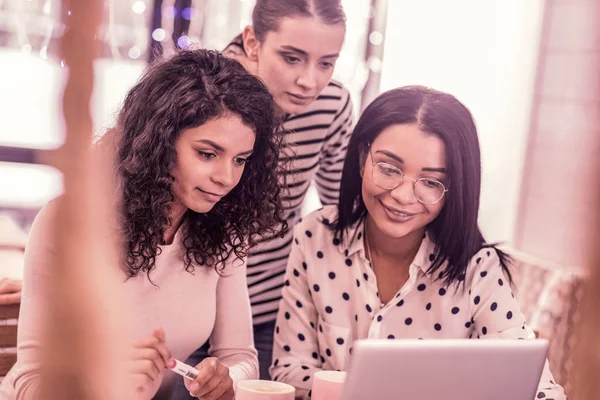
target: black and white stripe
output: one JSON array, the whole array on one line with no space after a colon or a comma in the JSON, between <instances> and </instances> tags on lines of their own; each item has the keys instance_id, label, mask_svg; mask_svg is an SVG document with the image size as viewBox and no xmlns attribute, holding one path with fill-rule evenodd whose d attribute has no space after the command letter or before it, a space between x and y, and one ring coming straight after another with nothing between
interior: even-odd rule
<instances>
[{"instance_id":1,"label":"black and white stripe","mask_svg":"<svg viewBox=\"0 0 600 400\"><path fill-rule=\"evenodd\" d=\"M260 243L251 250L248 261L248 283L254 321L254 325L275 320L282 289L284 283L283 278L293 238L292 228L299 221L302 205L309 186L314 183L323 205L337 203L342 169L353 122L353 108L349 92L339 83L332 80L308 109L303 114L289 115L284 122L286 142L290 149L280 162L285 163L287 171L283 197L286 210L286 218L290 228L283 238L278 237Z\"/></svg>"}]
</instances>

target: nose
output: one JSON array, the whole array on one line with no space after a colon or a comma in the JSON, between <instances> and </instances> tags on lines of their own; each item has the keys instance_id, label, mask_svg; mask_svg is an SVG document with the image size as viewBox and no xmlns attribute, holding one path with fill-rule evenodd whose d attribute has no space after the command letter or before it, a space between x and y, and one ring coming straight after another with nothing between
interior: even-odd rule
<instances>
[{"instance_id":1,"label":"nose","mask_svg":"<svg viewBox=\"0 0 600 400\"><path fill-rule=\"evenodd\" d=\"M411 179L405 176L401 184L397 187L391 191L391 195L398 203L403 204L412 204L418 202L414 192L414 181Z\"/></svg>"},{"instance_id":2,"label":"nose","mask_svg":"<svg viewBox=\"0 0 600 400\"><path fill-rule=\"evenodd\" d=\"M233 166L231 162L222 162L215 166L212 173L211 178L214 182L226 188L230 188L234 182L234 175Z\"/></svg>"},{"instance_id":3,"label":"nose","mask_svg":"<svg viewBox=\"0 0 600 400\"><path fill-rule=\"evenodd\" d=\"M317 74L315 66L309 65L302 71L302 73L297 80L297 84L305 89L305 90L310 91L315 89L317 85Z\"/></svg>"}]
</instances>

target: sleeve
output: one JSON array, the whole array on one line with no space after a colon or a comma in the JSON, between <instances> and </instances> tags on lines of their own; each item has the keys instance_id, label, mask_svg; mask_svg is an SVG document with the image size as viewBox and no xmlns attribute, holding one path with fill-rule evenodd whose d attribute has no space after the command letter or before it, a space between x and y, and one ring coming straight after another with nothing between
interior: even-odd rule
<instances>
[{"instance_id":1,"label":"sleeve","mask_svg":"<svg viewBox=\"0 0 600 400\"><path fill-rule=\"evenodd\" d=\"M352 133L353 125L353 106L350 94L346 89L343 89L343 94L340 102L341 106L327 131L326 140L323 148L318 170L315 176L315 185L322 205L338 204L341 177L345 158L349 141Z\"/></svg>"},{"instance_id":2,"label":"sleeve","mask_svg":"<svg viewBox=\"0 0 600 400\"><path fill-rule=\"evenodd\" d=\"M308 267L305 261L301 232L303 231L302 224L295 227L292 248L288 261L276 325L273 348L273 363L269 370L274 380L292 385L296 388L296 398L308 398L308 393L312 386L312 377L314 373L322 369L322 365L316 331L318 316L317 310L313 301L307 278Z\"/></svg>"},{"instance_id":3,"label":"sleeve","mask_svg":"<svg viewBox=\"0 0 600 400\"><path fill-rule=\"evenodd\" d=\"M217 304L215 325L210 338L210 355L215 357L229 368L230 374L235 384L241 380L258 379L259 373L257 353L254 347L253 338L252 318L246 276L246 260L241 261L232 256L235 261L229 262L224 275L220 277L217 286Z\"/></svg>"},{"instance_id":4,"label":"sleeve","mask_svg":"<svg viewBox=\"0 0 600 400\"><path fill-rule=\"evenodd\" d=\"M475 264L470 293L470 300L472 319L477 338L504 339L535 339L535 334L528 326L512 291L510 283L506 276L496 252L492 247L481 251L474 258L472 264ZM556 383L549 369L548 361L546 361L536 395L536 399L544 398L558 400L566 400L566 396L562 387Z\"/></svg>"},{"instance_id":5,"label":"sleeve","mask_svg":"<svg viewBox=\"0 0 600 400\"><path fill-rule=\"evenodd\" d=\"M25 253L23 280L23 289L18 324L17 361L2 383L1 397L21 400L37 398L37 393L40 382L40 355L45 304L47 296L51 293L50 288L44 283L49 281L49 268L52 258L56 255L51 232L56 213L56 206L55 201L50 203L42 209L36 218L31 230Z\"/></svg>"}]
</instances>

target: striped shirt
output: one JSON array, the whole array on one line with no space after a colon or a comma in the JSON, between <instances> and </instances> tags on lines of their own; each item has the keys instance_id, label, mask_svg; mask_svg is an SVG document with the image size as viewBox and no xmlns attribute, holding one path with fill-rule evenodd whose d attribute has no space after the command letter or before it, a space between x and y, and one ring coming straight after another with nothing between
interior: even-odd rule
<instances>
[{"instance_id":1,"label":"striped shirt","mask_svg":"<svg viewBox=\"0 0 600 400\"><path fill-rule=\"evenodd\" d=\"M282 237L277 237L261 242L250 251L248 261L248 283L253 315L255 325L275 320L283 284L283 278L291 248L294 225L300 220L303 201L312 182L316 187L321 203L325 205L337 203L342 170L353 123L353 107L349 92L339 83L331 81L306 111L300 114L286 116L283 125L286 145L291 147L291 154L282 153L281 163L285 164L286 173L284 190L282 197L285 210L284 216L290 228Z\"/></svg>"},{"instance_id":2,"label":"striped shirt","mask_svg":"<svg viewBox=\"0 0 600 400\"><path fill-rule=\"evenodd\" d=\"M342 169L353 125L353 107L351 97L347 89L333 79L323 90L313 103L302 114L286 115L283 125L287 150L280 155L280 162L286 171L282 195L284 209L284 217L288 224L288 230L284 235L261 241L249 252L247 271L248 284L254 325L270 322L276 319L288 257L290 253L293 235L293 227L300 221L303 202L309 188L313 182L323 205L336 204L338 200ZM224 52L239 55L245 55L241 34L230 42Z\"/></svg>"}]
</instances>

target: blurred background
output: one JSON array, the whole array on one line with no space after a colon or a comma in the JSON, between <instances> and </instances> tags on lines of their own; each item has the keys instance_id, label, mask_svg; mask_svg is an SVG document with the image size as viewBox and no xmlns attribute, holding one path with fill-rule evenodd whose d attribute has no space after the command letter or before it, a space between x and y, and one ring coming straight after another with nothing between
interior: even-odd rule
<instances>
[{"instance_id":1,"label":"blurred background","mask_svg":"<svg viewBox=\"0 0 600 400\"><path fill-rule=\"evenodd\" d=\"M580 284L585 274L583 266L594 239L589 224L593 217L597 189L595 173L600 168L600 0L344 0L348 23L346 42L334 76L350 88L357 114L381 91L408 84L426 85L454 94L470 108L479 127L483 166L480 224L488 242L502 242L521 264L519 285L527 287L520 299L533 327L561 342L553 349L556 364L570 348L569 328L576 323ZM0 159L17 162L0 162L0 221L24 236L40 206L61 192L61 175L52 168L31 163L35 159L18 148L50 149L62 145L59 95L64 71L57 45L70 10L62 10L58 0L0 0ZM254 0L190 0L184 9L176 9L173 0L106 0L105 17L99 40L103 41L102 57L95 62L96 80L93 104L94 128L99 135L111 125L125 93L134 84L146 66L151 42L160 42L166 54L174 51L172 32L175 19L189 21L189 30L176 40L180 47L192 46L222 49L250 22ZM565 357L553 371L568 389L569 367ZM304 212L319 207L317 198L310 194Z\"/></svg>"}]
</instances>

